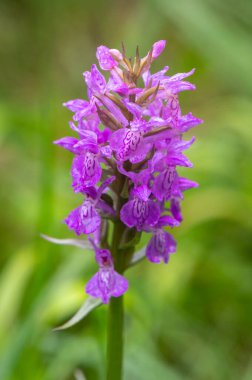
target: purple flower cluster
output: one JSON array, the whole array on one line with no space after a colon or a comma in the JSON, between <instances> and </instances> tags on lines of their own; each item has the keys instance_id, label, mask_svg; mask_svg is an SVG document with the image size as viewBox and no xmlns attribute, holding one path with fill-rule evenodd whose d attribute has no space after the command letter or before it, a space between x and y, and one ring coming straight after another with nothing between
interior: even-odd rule
<instances>
[{"instance_id":1,"label":"purple flower cluster","mask_svg":"<svg viewBox=\"0 0 252 380\"><path fill-rule=\"evenodd\" d=\"M153 263L168 262L170 254L176 252L176 243L173 236L163 228L178 226L182 220L180 204L185 190L196 187L197 183L179 176L177 170L179 166L192 167L192 162L182 153L191 146L195 139L183 140L183 134L203 121L190 114L182 115L178 98L178 94L182 91L195 89L194 85L184 79L193 74L194 69L187 73L181 73L170 76L166 75L168 66L153 74L150 70L152 62L161 54L165 47L166 41L162 40L155 43L145 57L141 59L137 50L134 60L126 58L124 48L122 52L102 46L98 47L96 55L101 69L109 72L109 80L105 79L95 64L83 74L87 89L88 101L80 99L72 100L63 105L75 113L69 127L78 134L78 138L66 137L54 142L72 152L74 156L71 173L74 192L83 194L84 198L83 202L79 207L72 211L65 221L69 228L74 230L77 235L86 234L93 234L92 243L95 249L96 259L100 271L87 283L86 292L95 297L100 297L106 304L111 296L119 296L127 290L128 285L126 280L114 270L113 257L109 250L110 246L108 240L107 226L110 221L123 224L126 237L128 229L133 229L136 233L147 232L152 234L146 249L146 256Z\"/></svg>"}]
</instances>

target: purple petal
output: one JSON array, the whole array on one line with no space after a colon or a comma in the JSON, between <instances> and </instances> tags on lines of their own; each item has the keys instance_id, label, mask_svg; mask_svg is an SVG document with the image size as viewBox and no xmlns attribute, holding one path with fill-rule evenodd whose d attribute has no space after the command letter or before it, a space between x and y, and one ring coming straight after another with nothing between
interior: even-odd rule
<instances>
[{"instance_id":1,"label":"purple petal","mask_svg":"<svg viewBox=\"0 0 252 380\"><path fill-rule=\"evenodd\" d=\"M173 193L173 189L174 185L177 180L178 177L176 171L174 167L171 167L160 173L155 179L152 187L152 191L156 198L160 201L169 199Z\"/></svg>"},{"instance_id":2,"label":"purple petal","mask_svg":"<svg viewBox=\"0 0 252 380\"><path fill-rule=\"evenodd\" d=\"M131 195L132 195L144 201L148 201L150 194L151 194L151 190L147 186L143 184L143 185L138 186L133 189L131 193Z\"/></svg>"},{"instance_id":3,"label":"purple petal","mask_svg":"<svg viewBox=\"0 0 252 380\"><path fill-rule=\"evenodd\" d=\"M114 82L113 83L111 79L109 86L110 90L115 92L117 93L121 96L125 96L129 94L129 88L127 84L123 83L118 84Z\"/></svg>"},{"instance_id":4,"label":"purple petal","mask_svg":"<svg viewBox=\"0 0 252 380\"><path fill-rule=\"evenodd\" d=\"M136 222L135 218L133 214L134 200L129 200L121 209L120 214L120 218L124 224L131 228L131 227L135 226Z\"/></svg>"},{"instance_id":5,"label":"purple petal","mask_svg":"<svg viewBox=\"0 0 252 380\"><path fill-rule=\"evenodd\" d=\"M191 167L189 168L193 167L193 165L189 159L184 155L180 153L181 154L172 154L167 157L167 164L173 166L179 165L180 166Z\"/></svg>"},{"instance_id":6,"label":"purple petal","mask_svg":"<svg viewBox=\"0 0 252 380\"><path fill-rule=\"evenodd\" d=\"M146 129L148 130L154 127L157 127L155 128L166 126L170 124L171 118L167 119L163 120L165 119L156 116L152 116L146 124ZM160 135L165 132L160 132L158 135L159 140L161 138ZM168 132L167 130L165 136L166 136ZM170 130L169 133L170 135Z\"/></svg>"},{"instance_id":7,"label":"purple petal","mask_svg":"<svg viewBox=\"0 0 252 380\"><path fill-rule=\"evenodd\" d=\"M88 187L82 188L84 189L80 192L85 195L86 195L94 200L95 200L99 197L97 195L97 191L95 187L93 186Z\"/></svg>"},{"instance_id":8,"label":"purple petal","mask_svg":"<svg viewBox=\"0 0 252 380\"><path fill-rule=\"evenodd\" d=\"M97 134L94 132L90 130L85 130L81 132L82 139L75 145L76 150L79 150L79 152L90 151L95 154L98 153L99 149L97 142Z\"/></svg>"},{"instance_id":9,"label":"purple petal","mask_svg":"<svg viewBox=\"0 0 252 380\"><path fill-rule=\"evenodd\" d=\"M113 268L105 268L107 269L102 268L89 281L86 285L86 293L96 298L101 298L102 302L106 304L109 302L111 296L118 297L122 295L123 293L127 291L128 287L128 283L126 279L113 270Z\"/></svg>"},{"instance_id":10,"label":"purple petal","mask_svg":"<svg viewBox=\"0 0 252 380\"><path fill-rule=\"evenodd\" d=\"M171 83L167 85L167 89L171 91L172 94L176 94L183 91L189 91L197 89L195 88L197 87L189 82L183 81L179 82Z\"/></svg>"},{"instance_id":11,"label":"purple petal","mask_svg":"<svg viewBox=\"0 0 252 380\"><path fill-rule=\"evenodd\" d=\"M85 290L87 294L93 297L97 298L101 298L101 292L98 286L98 271L88 282L85 287Z\"/></svg>"},{"instance_id":12,"label":"purple petal","mask_svg":"<svg viewBox=\"0 0 252 380\"><path fill-rule=\"evenodd\" d=\"M173 197L171 200L170 204L170 208L171 212L174 217L178 222L182 222L183 218L181 213L181 209L180 200L179 198Z\"/></svg>"},{"instance_id":13,"label":"purple petal","mask_svg":"<svg viewBox=\"0 0 252 380\"><path fill-rule=\"evenodd\" d=\"M173 237L173 236L166 232L160 229L154 233L154 234L147 246L146 253L146 255L149 260L150 261L154 263L159 263L162 261L167 264L168 263L170 254L176 252L176 242Z\"/></svg>"},{"instance_id":14,"label":"purple petal","mask_svg":"<svg viewBox=\"0 0 252 380\"><path fill-rule=\"evenodd\" d=\"M111 74L107 85L107 90L117 92L121 94L122 95L127 95L129 91L129 88L127 84L122 81L122 79L116 70L112 70L110 74Z\"/></svg>"},{"instance_id":15,"label":"purple petal","mask_svg":"<svg viewBox=\"0 0 252 380\"><path fill-rule=\"evenodd\" d=\"M189 148L195 141L195 137L192 137L191 140L179 140L178 142L174 142L174 145L173 148L171 143L171 149L175 150L176 152L180 152Z\"/></svg>"},{"instance_id":16,"label":"purple petal","mask_svg":"<svg viewBox=\"0 0 252 380\"><path fill-rule=\"evenodd\" d=\"M88 234L92 233L100 226L101 220L101 219L98 213L95 209L94 204L90 201L86 200L83 204L71 212L67 218L65 219L65 223L67 224L70 229L74 230L77 235L84 234Z\"/></svg>"},{"instance_id":17,"label":"purple petal","mask_svg":"<svg viewBox=\"0 0 252 380\"><path fill-rule=\"evenodd\" d=\"M154 226L157 222L160 216L160 208L158 204L151 200L149 200L148 203L148 214L145 221L145 225L152 226Z\"/></svg>"},{"instance_id":18,"label":"purple petal","mask_svg":"<svg viewBox=\"0 0 252 380\"><path fill-rule=\"evenodd\" d=\"M180 177L179 180L179 186L181 190L182 191L183 191L193 188L197 188L199 186L197 182L193 181L190 180L186 178Z\"/></svg>"},{"instance_id":19,"label":"purple petal","mask_svg":"<svg viewBox=\"0 0 252 380\"><path fill-rule=\"evenodd\" d=\"M131 227L135 226L139 231L143 229L148 226L154 226L157 222L160 216L160 209L158 205L154 202L150 200L144 201L138 198L136 198L127 202L122 208L120 213L120 217L124 224L131 228Z\"/></svg>"},{"instance_id":20,"label":"purple petal","mask_svg":"<svg viewBox=\"0 0 252 380\"><path fill-rule=\"evenodd\" d=\"M93 245L95 249L95 253L96 261L100 268L112 268L113 270L113 263L112 256L109 250L105 249L100 249L96 246L92 240L91 238L90 241Z\"/></svg>"},{"instance_id":21,"label":"purple petal","mask_svg":"<svg viewBox=\"0 0 252 380\"><path fill-rule=\"evenodd\" d=\"M180 81L185 78L192 75L193 73L194 75L195 69L194 67L192 70L186 73L178 73L172 76L168 79L170 81L168 82Z\"/></svg>"},{"instance_id":22,"label":"purple petal","mask_svg":"<svg viewBox=\"0 0 252 380\"><path fill-rule=\"evenodd\" d=\"M145 139L143 139L141 143L139 145L135 152L131 153L131 155L129 158L130 162L134 164L143 161L148 153L149 153L152 147L152 144L145 142Z\"/></svg>"},{"instance_id":23,"label":"purple petal","mask_svg":"<svg viewBox=\"0 0 252 380\"><path fill-rule=\"evenodd\" d=\"M98 143L101 144L108 143L109 137L110 139L111 131L111 130L107 128L103 128L105 129L101 131L102 130L97 129L97 132L96 132L98 136ZM101 151L102 151L104 156L108 156L108 158L111 153L112 155L112 151L108 144L105 146L100 147Z\"/></svg>"},{"instance_id":24,"label":"purple petal","mask_svg":"<svg viewBox=\"0 0 252 380\"><path fill-rule=\"evenodd\" d=\"M178 99L178 96L175 94L170 96L166 105L162 110L162 117L165 119L169 119L167 118L172 117L176 119L181 115L181 111Z\"/></svg>"},{"instance_id":25,"label":"purple petal","mask_svg":"<svg viewBox=\"0 0 252 380\"><path fill-rule=\"evenodd\" d=\"M119 50L117 49L109 49L109 51L113 57L119 61L123 60L123 56Z\"/></svg>"},{"instance_id":26,"label":"purple petal","mask_svg":"<svg viewBox=\"0 0 252 380\"><path fill-rule=\"evenodd\" d=\"M89 141L85 139L78 141L74 148L75 148L75 152L81 154L81 153L85 153L86 151L90 152L94 154L96 154L99 152L99 148L97 144Z\"/></svg>"},{"instance_id":27,"label":"purple petal","mask_svg":"<svg viewBox=\"0 0 252 380\"><path fill-rule=\"evenodd\" d=\"M164 215L160 217L157 225L159 226L157 227L162 227L167 226L171 227L171 228L179 226L179 220L173 215L175 217L171 217L170 215Z\"/></svg>"},{"instance_id":28,"label":"purple petal","mask_svg":"<svg viewBox=\"0 0 252 380\"><path fill-rule=\"evenodd\" d=\"M115 286L112 292L112 296L117 297L118 297L125 293L128 289L128 281L121 275L116 272L114 273L115 279Z\"/></svg>"},{"instance_id":29,"label":"purple petal","mask_svg":"<svg viewBox=\"0 0 252 380\"><path fill-rule=\"evenodd\" d=\"M130 102L126 100L122 100L123 103L131 114L136 118L139 119L142 115L143 111L142 107L141 107L135 103Z\"/></svg>"},{"instance_id":30,"label":"purple petal","mask_svg":"<svg viewBox=\"0 0 252 380\"><path fill-rule=\"evenodd\" d=\"M83 104L83 107L78 109L73 117L74 122L75 121L78 121L83 118L88 116L95 112L93 105L88 102L85 102L85 104Z\"/></svg>"},{"instance_id":31,"label":"purple petal","mask_svg":"<svg viewBox=\"0 0 252 380\"><path fill-rule=\"evenodd\" d=\"M79 236L82 232L82 225L80 219L80 210L81 206L72 211L65 220L65 222L68 226L70 229L74 230L77 235Z\"/></svg>"},{"instance_id":32,"label":"purple petal","mask_svg":"<svg viewBox=\"0 0 252 380\"><path fill-rule=\"evenodd\" d=\"M80 192L86 187L90 187L95 185L101 178L102 170L99 162L97 156L90 152L86 152L85 154L77 156L74 158L71 172L73 181L73 187L76 192Z\"/></svg>"},{"instance_id":33,"label":"purple petal","mask_svg":"<svg viewBox=\"0 0 252 380\"><path fill-rule=\"evenodd\" d=\"M152 47L153 49L152 54L152 58L153 60L157 58L163 51L166 45L166 41L165 40L162 40L155 42Z\"/></svg>"},{"instance_id":34,"label":"purple petal","mask_svg":"<svg viewBox=\"0 0 252 380\"><path fill-rule=\"evenodd\" d=\"M101 222L101 218L99 214L96 210L92 202L86 200L81 207L80 212L80 220L82 224L82 228L84 233L87 234L93 233L98 228L99 228Z\"/></svg>"},{"instance_id":35,"label":"purple petal","mask_svg":"<svg viewBox=\"0 0 252 380\"><path fill-rule=\"evenodd\" d=\"M65 137L58 140L54 141L54 144L58 145L62 147L67 150L68 150L73 153L76 153L76 150L74 146L79 142L79 140L75 138L71 137Z\"/></svg>"},{"instance_id":36,"label":"purple petal","mask_svg":"<svg viewBox=\"0 0 252 380\"><path fill-rule=\"evenodd\" d=\"M91 72L89 71L85 71L83 74L84 79L87 86L89 89L91 86Z\"/></svg>"},{"instance_id":37,"label":"purple petal","mask_svg":"<svg viewBox=\"0 0 252 380\"><path fill-rule=\"evenodd\" d=\"M113 150L117 153L116 155L118 160L121 161L125 161L130 158L134 156L134 154L138 155L138 153L141 157L141 150L138 150L139 145L142 143L143 137L141 133L137 131L133 131L129 129L125 128L123 128L113 133L110 138L110 145ZM143 150L145 149L143 146Z\"/></svg>"},{"instance_id":38,"label":"purple petal","mask_svg":"<svg viewBox=\"0 0 252 380\"><path fill-rule=\"evenodd\" d=\"M120 110L114 103L114 102L107 97L105 96L101 96L101 98L102 102L113 115L122 125L123 126L127 126L129 123L125 116L124 116Z\"/></svg>"},{"instance_id":39,"label":"purple petal","mask_svg":"<svg viewBox=\"0 0 252 380\"><path fill-rule=\"evenodd\" d=\"M104 201L101 199L100 198L97 202L97 203L96 207L100 210L105 214L112 216L116 216L116 213L114 209Z\"/></svg>"},{"instance_id":40,"label":"purple petal","mask_svg":"<svg viewBox=\"0 0 252 380\"><path fill-rule=\"evenodd\" d=\"M169 70L169 66L165 66L163 69L157 72L151 76L151 77L153 84L157 84L160 80L164 78L165 73Z\"/></svg>"},{"instance_id":41,"label":"purple petal","mask_svg":"<svg viewBox=\"0 0 252 380\"><path fill-rule=\"evenodd\" d=\"M110 137L109 141L111 149L115 150L116 151L122 147L123 145L123 139L124 139L126 135L129 130L125 128L121 129L118 129L118 131L113 132Z\"/></svg>"},{"instance_id":42,"label":"purple petal","mask_svg":"<svg viewBox=\"0 0 252 380\"><path fill-rule=\"evenodd\" d=\"M91 77L92 89L96 90L103 93L105 91L106 85L106 81L104 77L100 72L95 64L93 64L91 68Z\"/></svg>"},{"instance_id":43,"label":"purple petal","mask_svg":"<svg viewBox=\"0 0 252 380\"><path fill-rule=\"evenodd\" d=\"M102 146L100 150L101 153L103 157L110 158L112 157L112 151L111 147L107 145L108 146Z\"/></svg>"},{"instance_id":44,"label":"purple petal","mask_svg":"<svg viewBox=\"0 0 252 380\"><path fill-rule=\"evenodd\" d=\"M110 186L110 184L117 178L114 176L112 176L108 178L104 181L102 183L99 188L97 192L97 198L101 198L99 197L101 196L103 191L108 187Z\"/></svg>"},{"instance_id":45,"label":"purple petal","mask_svg":"<svg viewBox=\"0 0 252 380\"><path fill-rule=\"evenodd\" d=\"M186 115L182 116L179 120L179 125L178 125L181 132L183 132L183 133L187 131L191 128L199 124L203 123L203 120L195 117L191 114L193 113L189 113Z\"/></svg>"},{"instance_id":46,"label":"purple petal","mask_svg":"<svg viewBox=\"0 0 252 380\"><path fill-rule=\"evenodd\" d=\"M83 74L85 81L91 93L104 93L106 88L106 81L104 77L100 72L95 64L94 63L91 67L91 72L86 71Z\"/></svg>"},{"instance_id":47,"label":"purple petal","mask_svg":"<svg viewBox=\"0 0 252 380\"><path fill-rule=\"evenodd\" d=\"M76 112L81 111L81 110L86 108L89 104L90 103L86 101L81 99L74 99L76 100L71 100L62 104L66 107L73 112Z\"/></svg>"},{"instance_id":48,"label":"purple petal","mask_svg":"<svg viewBox=\"0 0 252 380\"><path fill-rule=\"evenodd\" d=\"M94 131L90 130L83 130L81 131L82 137L82 139L88 141L88 142L97 143L97 135Z\"/></svg>"},{"instance_id":49,"label":"purple petal","mask_svg":"<svg viewBox=\"0 0 252 380\"><path fill-rule=\"evenodd\" d=\"M99 62L101 69L106 70L112 70L116 65L117 67L117 63L111 55L111 54L108 48L107 47L102 45L97 48L96 56Z\"/></svg>"},{"instance_id":50,"label":"purple petal","mask_svg":"<svg viewBox=\"0 0 252 380\"><path fill-rule=\"evenodd\" d=\"M145 87L146 85L147 87L151 78L150 70L147 70L143 72L142 76L144 83Z\"/></svg>"},{"instance_id":51,"label":"purple petal","mask_svg":"<svg viewBox=\"0 0 252 380\"><path fill-rule=\"evenodd\" d=\"M94 114L92 118L85 120L79 120L78 123L78 127L76 127L74 123L71 120L69 123L71 129L79 134L80 139L86 138L86 132L91 130L95 131L95 133L98 138L98 143L99 141L100 143L99 138L101 131L98 130L97 127L100 122L100 118L98 122L97 123L97 119Z\"/></svg>"},{"instance_id":52,"label":"purple petal","mask_svg":"<svg viewBox=\"0 0 252 380\"><path fill-rule=\"evenodd\" d=\"M148 166L148 168L142 170L138 173L133 172L129 172L125 170L122 163L120 161L117 165L118 171L124 175L131 179L135 186L143 185L147 185L149 181L151 178L151 174L153 171L152 163L153 162L149 161Z\"/></svg>"}]
</instances>

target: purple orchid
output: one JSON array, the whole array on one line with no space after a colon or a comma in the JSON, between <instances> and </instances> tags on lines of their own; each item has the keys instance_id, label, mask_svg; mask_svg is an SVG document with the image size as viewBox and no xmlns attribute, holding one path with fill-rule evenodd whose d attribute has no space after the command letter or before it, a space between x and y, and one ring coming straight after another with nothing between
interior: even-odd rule
<instances>
[{"instance_id":1,"label":"purple orchid","mask_svg":"<svg viewBox=\"0 0 252 380\"><path fill-rule=\"evenodd\" d=\"M158 204L152 200L137 196L134 196L132 200L128 201L122 208L120 214L121 219L125 225L131 228L135 226L138 231L144 230L146 226L152 226L156 223L159 218L160 214L160 210Z\"/></svg>"},{"instance_id":2,"label":"purple orchid","mask_svg":"<svg viewBox=\"0 0 252 380\"><path fill-rule=\"evenodd\" d=\"M113 216L115 213L112 207L102 200L101 197L103 190L108 186L114 181L115 177L110 177L96 190L94 187L86 188L85 191L87 195L82 205L73 210L65 220L65 222L71 230L72 228L78 236L82 234L89 234L93 233L97 231L101 224L101 217L100 212Z\"/></svg>"},{"instance_id":3,"label":"purple orchid","mask_svg":"<svg viewBox=\"0 0 252 380\"><path fill-rule=\"evenodd\" d=\"M122 52L103 45L98 47L96 54L100 68L108 73L107 81L95 64L83 74L89 100L77 99L63 103L74 114L70 124L71 130L77 133L77 137L66 137L54 142L74 154L71 173L74 192L85 194L83 203L69 214L65 221L68 227L78 234L93 235L91 242L94 247L99 270L86 286L86 292L95 297L101 298L104 303L108 302L111 296L118 297L128 289L128 282L119 274L124 271L137 242L133 237L140 236L142 231L153 233L146 248L146 257L153 263L168 262L170 255L176 251L176 243L171 233L165 230L178 226L183 220L181 206L184 191L199 186L195 182L180 176L180 167L191 168L193 165L183 152L195 142L195 137L184 141L184 134L190 129L203 122L190 113L183 115L179 101L180 92L195 89L195 85L185 79L194 73L194 69L188 72L167 76L168 66L155 73L151 73L151 64L164 50L167 41L161 40L155 43L144 57L140 57L137 48L135 60L127 59L124 47ZM111 238L109 231L111 224L121 232ZM118 255L123 255L123 260L118 260Z\"/></svg>"},{"instance_id":4,"label":"purple orchid","mask_svg":"<svg viewBox=\"0 0 252 380\"><path fill-rule=\"evenodd\" d=\"M150 240L147 246L146 253L146 255L149 260L150 261L154 263L159 263L163 260L167 265L169 258L170 254L176 252L176 242L172 235L165 231L161 229L157 229Z\"/></svg>"},{"instance_id":5,"label":"purple orchid","mask_svg":"<svg viewBox=\"0 0 252 380\"><path fill-rule=\"evenodd\" d=\"M153 263L159 263L162 261L166 264L168 263L170 255L171 254L176 252L176 242L172 235L162 229L167 226L171 228L178 226L181 222L172 215L166 214L161 216L153 228L149 227L149 231L153 233L153 235L148 244L146 250L146 258ZM163 212L166 212L165 208L163 206Z\"/></svg>"},{"instance_id":6,"label":"purple orchid","mask_svg":"<svg viewBox=\"0 0 252 380\"><path fill-rule=\"evenodd\" d=\"M80 140L70 137L66 137L59 140L55 141L55 144L59 145L75 154L72 167L73 189L74 187L75 192L80 192L89 187L96 185L99 181L101 177L102 171L100 164L101 158L101 149L97 141L97 136L94 132L90 131L86 131L81 133L81 138Z\"/></svg>"},{"instance_id":7,"label":"purple orchid","mask_svg":"<svg viewBox=\"0 0 252 380\"><path fill-rule=\"evenodd\" d=\"M121 275L115 271L111 254L109 250L105 249L99 249L95 244L91 238L90 241L95 249L95 253L96 261L99 266L99 270L89 281L86 285L85 289L86 293L96 298L100 298L104 304L108 303L111 296L116 297L120 296L127 291L128 287L128 281Z\"/></svg>"}]
</instances>

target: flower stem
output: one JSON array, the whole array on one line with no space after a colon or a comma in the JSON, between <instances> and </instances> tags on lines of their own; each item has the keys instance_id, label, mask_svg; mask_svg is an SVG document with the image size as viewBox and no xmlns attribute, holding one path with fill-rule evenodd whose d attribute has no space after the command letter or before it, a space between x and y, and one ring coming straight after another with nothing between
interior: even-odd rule
<instances>
[{"instance_id":1,"label":"flower stem","mask_svg":"<svg viewBox=\"0 0 252 380\"><path fill-rule=\"evenodd\" d=\"M123 326L124 322L123 301L123 296L116 298L111 298L109 305L108 322L107 348L107 380L122 380L123 360Z\"/></svg>"},{"instance_id":2,"label":"flower stem","mask_svg":"<svg viewBox=\"0 0 252 380\"><path fill-rule=\"evenodd\" d=\"M107 343L107 380L121 380L123 375L123 337L124 317L123 300L123 296L116 298L111 298L109 303L108 318ZM123 260L122 254L118 250L119 243L124 229L124 224L120 221L115 221L112 242L112 252L115 266L115 270L119 273L123 272Z\"/></svg>"}]
</instances>

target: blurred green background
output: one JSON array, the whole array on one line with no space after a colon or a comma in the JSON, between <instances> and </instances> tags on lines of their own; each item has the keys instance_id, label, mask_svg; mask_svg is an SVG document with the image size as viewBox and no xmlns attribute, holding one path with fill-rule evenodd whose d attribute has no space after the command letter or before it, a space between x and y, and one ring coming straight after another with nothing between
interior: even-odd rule
<instances>
[{"instance_id":1,"label":"blurred green background","mask_svg":"<svg viewBox=\"0 0 252 380\"><path fill-rule=\"evenodd\" d=\"M80 197L72 192L70 175L71 155L52 144L53 140L69 134L68 121L72 114L61 106L64 101L87 96L81 74L95 61L96 46L104 44L118 49L123 40L129 55L133 55L137 43L143 56L155 40L168 39L167 49L153 67L157 69L168 63L171 74L197 69L191 81L197 85L197 91L180 95L183 113L191 111L206 122L193 131L198 138L188 155L195 164L194 169L185 171L188 177L201 183L199 189L188 192L183 203L184 224L175 231L179 249L167 266L144 262L127 273L131 287L126 296L126 341L125 380L252 380L252 221L252 139L252 104L252 2L248 0L148 0L144 1L24 0L0 0L0 97L1 189L0 322L0 380L94 380L103 379L104 371L106 328L106 307L99 308L73 328L62 332L52 332L52 328L67 320L85 300L84 285L96 269L91 253L68 247L55 246L39 238L39 232L58 237L74 236L61 221L80 201Z\"/></svg>"}]
</instances>

